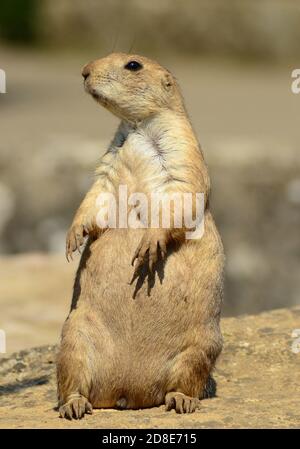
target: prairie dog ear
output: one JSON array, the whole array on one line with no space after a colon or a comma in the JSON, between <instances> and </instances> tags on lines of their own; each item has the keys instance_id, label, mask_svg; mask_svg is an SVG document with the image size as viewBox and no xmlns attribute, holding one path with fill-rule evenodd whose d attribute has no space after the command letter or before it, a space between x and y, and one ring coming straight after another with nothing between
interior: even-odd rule
<instances>
[{"instance_id":1,"label":"prairie dog ear","mask_svg":"<svg viewBox=\"0 0 300 449\"><path fill-rule=\"evenodd\" d=\"M162 84L165 89L165 90L170 91L173 87L174 82L173 81L172 75L169 73L165 73L162 80Z\"/></svg>"}]
</instances>

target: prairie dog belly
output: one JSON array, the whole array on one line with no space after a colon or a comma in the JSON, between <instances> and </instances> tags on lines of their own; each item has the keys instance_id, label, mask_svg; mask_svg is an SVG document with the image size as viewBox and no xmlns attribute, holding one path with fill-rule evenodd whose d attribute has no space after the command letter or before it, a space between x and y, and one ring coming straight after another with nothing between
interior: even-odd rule
<instances>
[{"instance_id":1,"label":"prairie dog belly","mask_svg":"<svg viewBox=\"0 0 300 449\"><path fill-rule=\"evenodd\" d=\"M169 251L166 262L159 260L152 276L148 271L146 266L137 280L132 283L133 268L131 264L132 256L143 234L143 229L137 230L123 229L109 230L87 248L81 285L81 294L85 302L90 302L91 306L96 308L99 303L103 305L102 311L104 311L106 301L122 307L126 304L128 313L145 315L146 320L150 310L155 310L158 306L160 311L166 305L169 311L170 302L177 307L183 307L185 311L196 302L199 309L199 302L205 302L201 296L210 284L216 282L221 273L223 266L223 254L221 245L210 217L206 221L206 230L202 239L188 242L179 248L174 248ZM85 294L85 283L88 283L89 299ZM95 287L91 290L90 282Z\"/></svg>"},{"instance_id":2,"label":"prairie dog belly","mask_svg":"<svg viewBox=\"0 0 300 449\"><path fill-rule=\"evenodd\" d=\"M81 276L81 289L75 313L80 313L80 320L86 320L86 314L92 316L94 326L81 326L89 333L88 338L106 361L106 372L115 388L104 390L98 387L94 391L94 403L101 399L99 406L113 407L120 397L126 397L130 407L152 405L157 391L157 404L161 403L170 374L176 365L178 358L189 352L189 348L203 347L203 329L208 319L213 333L216 332L221 299L215 292L219 281L211 275L214 271L219 277L222 271L223 257L218 241L213 233L212 224L208 222L207 231L201 241L187 243L169 254L165 266L159 263L153 279L145 278L140 286L136 280L131 286L132 268L130 262L135 248L141 237L143 230L109 230L86 249L88 255ZM99 385L106 384L99 373ZM209 334L209 329L205 329L205 337ZM149 390L149 396L144 392Z\"/></svg>"}]
</instances>

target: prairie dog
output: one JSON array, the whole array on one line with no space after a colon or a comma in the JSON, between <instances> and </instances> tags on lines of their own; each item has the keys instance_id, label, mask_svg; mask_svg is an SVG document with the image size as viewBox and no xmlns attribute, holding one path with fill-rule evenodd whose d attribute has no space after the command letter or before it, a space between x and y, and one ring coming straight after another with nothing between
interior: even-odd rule
<instances>
[{"instance_id":1,"label":"prairie dog","mask_svg":"<svg viewBox=\"0 0 300 449\"><path fill-rule=\"evenodd\" d=\"M165 404L167 410L175 409L179 413L193 412L199 405L199 400L205 396L215 362L222 349L222 338L219 325L222 298L224 254L221 241L209 209L209 178L203 155L191 126L177 82L170 72L157 63L139 55L114 53L106 57L87 64L82 73L86 90L96 101L121 119L118 129L96 172L96 180L77 211L67 236L66 251L68 257L83 244L86 235L88 240L83 252L75 280L71 310L63 328L57 363L58 397L61 417L77 419L97 408L137 409ZM204 233L201 239L187 240L185 227L178 228L174 224L174 208L171 208L170 228L101 228L97 219L96 199L103 193L117 194L120 185L127 185L128 193L141 192L150 198L152 192L168 193L204 193Z\"/></svg>"}]
</instances>

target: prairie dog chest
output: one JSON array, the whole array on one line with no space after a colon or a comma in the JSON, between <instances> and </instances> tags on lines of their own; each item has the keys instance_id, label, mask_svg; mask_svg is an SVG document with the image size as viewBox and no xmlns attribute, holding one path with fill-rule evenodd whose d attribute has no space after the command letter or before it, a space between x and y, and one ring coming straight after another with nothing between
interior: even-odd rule
<instances>
[{"instance_id":1,"label":"prairie dog chest","mask_svg":"<svg viewBox=\"0 0 300 449\"><path fill-rule=\"evenodd\" d=\"M158 188L164 181L168 174L167 159L159 145L160 142L143 130L129 132L121 147L118 150L118 160L119 158L118 168L120 179L120 183L127 183L130 187L140 191L148 191Z\"/></svg>"}]
</instances>

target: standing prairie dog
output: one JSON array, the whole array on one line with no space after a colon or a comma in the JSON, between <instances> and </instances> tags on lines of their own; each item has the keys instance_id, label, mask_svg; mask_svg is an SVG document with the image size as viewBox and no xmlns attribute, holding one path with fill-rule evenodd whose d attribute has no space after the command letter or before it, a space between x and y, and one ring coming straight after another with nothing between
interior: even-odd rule
<instances>
[{"instance_id":1,"label":"standing prairie dog","mask_svg":"<svg viewBox=\"0 0 300 449\"><path fill-rule=\"evenodd\" d=\"M58 392L60 417L80 418L94 408L138 409L165 404L167 410L175 409L179 413L193 412L199 405L199 400L205 396L215 362L222 349L222 338L219 325L222 298L224 257L222 244L209 209L209 179L202 153L189 121L178 85L171 73L155 62L137 55L115 53L85 65L82 73L86 90L103 106L121 119L120 125L97 170L97 179L79 207L67 236L66 249L68 257L83 244L85 236L89 238L82 255L75 281L71 310L63 328L57 363ZM128 193L141 192L148 197L154 192L165 194L199 192L204 194L204 233L201 239L186 239L186 227L177 228L171 218L169 228L158 227L130 228L101 228L97 220L97 199L101 193L117 193L120 185L127 185Z\"/></svg>"}]
</instances>

